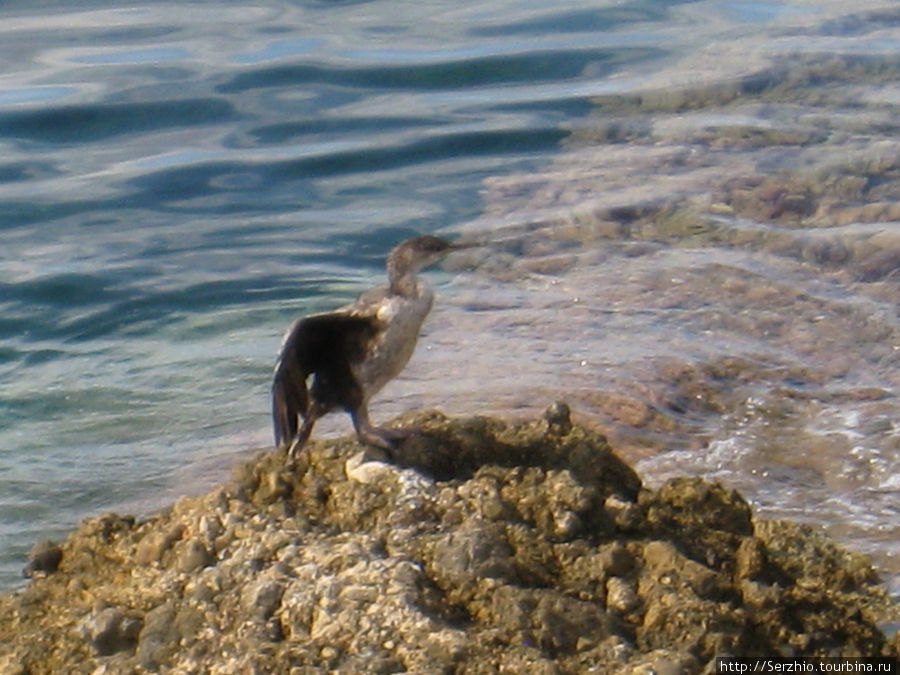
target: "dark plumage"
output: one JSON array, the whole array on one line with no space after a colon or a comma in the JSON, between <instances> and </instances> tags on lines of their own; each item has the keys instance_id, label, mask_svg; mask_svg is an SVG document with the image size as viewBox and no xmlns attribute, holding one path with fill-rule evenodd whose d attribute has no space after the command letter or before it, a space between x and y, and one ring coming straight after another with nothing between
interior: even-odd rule
<instances>
[{"instance_id":1,"label":"dark plumage","mask_svg":"<svg viewBox=\"0 0 900 675\"><path fill-rule=\"evenodd\" d=\"M317 419L334 410L344 410L350 414L360 441L389 451L397 433L374 427L368 419L368 400L402 370L412 355L421 326L432 305L433 293L427 283L416 277L416 273L458 247L431 235L406 240L390 252L387 261L389 285L362 294L354 303L331 312L308 316L295 322L286 333L276 366L272 390L275 444L280 448L290 445L289 454L294 457L307 441Z\"/></svg>"}]
</instances>

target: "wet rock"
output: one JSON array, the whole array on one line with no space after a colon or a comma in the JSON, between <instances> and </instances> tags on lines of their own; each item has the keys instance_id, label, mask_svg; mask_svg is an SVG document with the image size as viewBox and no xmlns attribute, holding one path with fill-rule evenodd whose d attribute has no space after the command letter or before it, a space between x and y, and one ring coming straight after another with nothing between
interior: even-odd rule
<instances>
[{"instance_id":1,"label":"wet rock","mask_svg":"<svg viewBox=\"0 0 900 675\"><path fill-rule=\"evenodd\" d=\"M757 520L738 493L698 479L675 479L655 491L643 487L637 475L611 452L605 438L572 422L564 406L556 404L537 420L513 426L489 418L451 419L434 412L405 416L394 423L411 431L396 464L363 461L354 439L311 443L293 464L280 452L264 453L236 470L230 487L182 501L142 523L110 514L86 521L59 546L64 562L54 574L37 576L25 590L0 598L0 664L12 672L277 672L516 672L561 673L708 672L718 654L896 655L896 647L877 629L899 613L880 588L870 565L799 525Z\"/></svg>"},{"instance_id":2,"label":"wet rock","mask_svg":"<svg viewBox=\"0 0 900 675\"><path fill-rule=\"evenodd\" d=\"M51 574L55 572L59 566L62 560L63 554L61 547L51 540L47 540L36 543L32 548L28 557L28 562L23 571L23 576L30 577L40 574Z\"/></svg>"}]
</instances>

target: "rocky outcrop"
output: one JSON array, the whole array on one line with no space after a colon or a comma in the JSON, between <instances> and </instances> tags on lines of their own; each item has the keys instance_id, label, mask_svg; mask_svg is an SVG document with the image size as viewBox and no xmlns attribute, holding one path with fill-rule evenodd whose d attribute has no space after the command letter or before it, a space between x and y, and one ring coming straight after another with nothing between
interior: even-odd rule
<instances>
[{"instance_id":1,"label":"rocky outcrop","mask_svg":"<svg viewBox=\"0 0 900 675\"><path fill-rule=\"evenodd\" d=\"M412 430L391 464L365 460L354 440L311 443L293 464L280 452L267 452L235 469L233 482L200 498L183 498L165 512L143 521L111 514L85 521L60 547L43 542L28 569L34 578L26 589L0 598L0 670L4 673L177 672L181 673L366 672L466 673L701 672L718 655L898 655L898 637L888 640L877 625L897 609L885 596L869 563L795 524L754 520L750 507L736 492L693 478L677 479L652 492L611 450L603 437L571 423L566 406L556 403L541 420L513 427L489 418L449 419L435 412L401 418L396 424Z\"/></svg>"}]
</instances>

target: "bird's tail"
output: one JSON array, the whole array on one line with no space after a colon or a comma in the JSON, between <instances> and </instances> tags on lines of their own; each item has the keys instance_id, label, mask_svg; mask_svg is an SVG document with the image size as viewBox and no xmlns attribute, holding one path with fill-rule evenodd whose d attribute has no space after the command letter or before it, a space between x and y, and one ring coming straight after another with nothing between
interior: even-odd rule
<instances>
[{"instance_id":1,"label":"bird's tail","mask_svg":"<svg viewBox=\"0 0 900 675\"><path fill-rule=\"evenodd\" d=\"M283 366L276 370L272 388L272 408L275 446L280 448L289 445L294 440L298 433L298 415L306 416L309 405L309 398L305 378L290 377Z\"/></svg>"}]
</instances>

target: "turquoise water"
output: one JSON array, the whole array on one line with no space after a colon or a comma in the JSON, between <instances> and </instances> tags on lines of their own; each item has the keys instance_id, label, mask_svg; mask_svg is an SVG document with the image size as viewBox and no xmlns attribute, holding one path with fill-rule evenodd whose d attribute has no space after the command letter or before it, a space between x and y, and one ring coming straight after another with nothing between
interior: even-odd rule
<instances>
[{"instance_id":1,"label":"turquoise water","mask_svg":"<svg viewBox=\"0 0 900 675\"><path fill-rule=\"evenodd\" d=\"M685 246L678 237L653 237L653 252L621 248L622 237L579 244L578 253L558 240L542 249L531 227L553 230L571 212L609 188L641 192L666 164L627 154L648 121L646 110L604 112L603 101L694 87L710 92L769 66L785 52L864 54L896 67L900 19L890 3L868 2L853 10L831 2L518 1L417 3L400 0L362 2L168 3L4 3L0 17L0 353L0 588L16 585L28 549L35 540L59 536L87 515L111 509L145 512L225 478L232 459L270 443L268 386L282 331L296 315L340 305L380 278L383 257L394 243L413 233L432 232L506 242L477 258L431 273L440 298L426 340L404 380L387 389L376 419L419 406L439 406L457 413L530 411L571 386L606 389L645 381L648 360L669 352L694 363L709 354L671 339L670 330L693 332L692 319L641 306L641 291L628 298L634 313L612 313L605 298L560 340L558 308L568 286L607 289L640 272L668 274L697 265L662 256ZM898 516L889 506L898 488L877 475L867 490L825 486L850 505L819 523L843 522L847 542L889 560L896 550L875 525ZM720 123L819 127L793 104L752 99L752 109L703 108L704 120L660 109L667 124L696 130ZM588 176L594 164L579 164L578 133L592 130L598 107L618 126L603 128L602 159L642 168L580 189L578 199L567 203L567 172ZM892 140L898 84L877 80L858 84L858 106L874 100L868 143ZM766 492L760 483L736 481L773 512L802 513L821 495ZM897 361L882 359L860 377L894 395ZM700 258L740 269L732 246L705 243ZM877 302L891 331L890 297L862 297L847 284L853 307ZM709 417L699 426L721 446L737 433ZM769 349L730 338L717 347L718 353L756 353ZM784 148L754 165L762 173L791 163ZM586 399L574 407L589 420L610 424ZM847 78L824 75L817 86L828 93ZM661 187L660 197L687 194L695 187ZM833 284L812 268L802 283ZM588 379L571 362L599 364ZM674 431L668 443L680 452L689 444ZM484 383L484 361L503 365ZM346 421L334 420L323 431L346 432ZM554 259L574 254L572 266L553 267ZM762 231L777 232L784 226L761 219ZM746 161L745 147L723 163ZM698 473L721 471L699 459ZM746 459L740 454L730 467L739 474ZM894 472L898 459L890 453L885 471ZM595 331L598 315L612 320Z\"/></svg>"}]
</instances>

